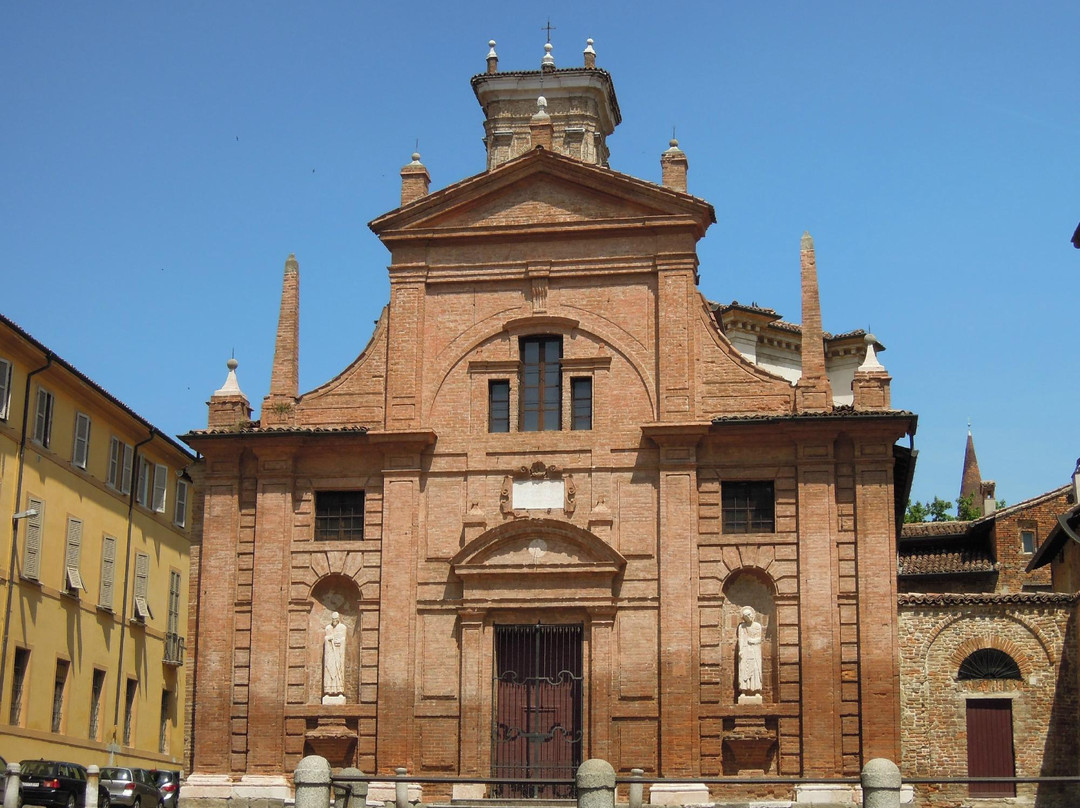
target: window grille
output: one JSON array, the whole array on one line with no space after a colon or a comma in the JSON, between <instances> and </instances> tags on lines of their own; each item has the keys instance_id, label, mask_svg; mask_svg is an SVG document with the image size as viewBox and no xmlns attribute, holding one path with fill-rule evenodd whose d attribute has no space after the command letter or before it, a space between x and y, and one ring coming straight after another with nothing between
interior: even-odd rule
<instances>
[{"instance_id":1,"label":"window grille","mask_svg":"<svg viewBox=\"0 0 1080 808\"><path fill-rule=\"evenodd\" d=\"M100 669L94 669L92 677L92 688L89 721L89 739L98 741L100 732L100 715L101 699L105 684L106 672Z\"/></svg>"},{"instance_id":2,"label":"window grille","mask_svg":"<svg viewBox=\"0 0 1080 808\"><path fill-rule=\"evenodd\" d=\"M25 684L30 655L30 649L15 647L13 666L12 689L9 716L9 723L15 727L21 725L22 712L25 690Z\"/></svg>"},{"instance_id":3,"label":"window grille","mask_svg":"<svg viewBox=\"0 0 1080 808\"><path fill-rule=\"evenodd\" d=\"M51 727L53 733L60 733L62 724L64 701L69 666L69 662L65 660L57 660L54 685Z\"/></svg>"},{"instance_id":4,"label":"window grille","mask_svg":"<svg viewBox=\"0 0 1080 808\"><path fill-rule=\"evenodd\" d=\"M772 481L724 481L722 485L722 519L723 533L772 533L775 528L775 502L774 485Z\"/></svg>"},{"instance_id":5,"label":"window grille","mask_svg":"<svg viewBox=\"0 0 1080 808\"><path fill-rule=\"evenodd\" d=\"M125 700L125 706L123 730L123 745L131 747L133 730L135 702L137 691L138 683L137 679L128 678L126 683Z\"/></svg>"},{"instance_id":6,"label":"window grille","mask_svg":"<svg viewBox=\"0 0 1080 808\"><path fill-rule=\"evenodd\" d=\"M977 650L964 659L958 670L957 679L961 681L987 679L1009 679L1018 680L1022 679L1020 670L1016 662L1005 652L992 648L985 648Z\"/></svg>"},{"instance_id":7,"label":"window grille","mask_svg":"<svg viewBox=\"0 0 1080 808\"><path fill-rule=\"evenodd\" d=\"M496 433L506 433L510 431L510 384L508 380L490 380L489 385L489 432Z\"/></svg>"},{"instance_id":8,"label":"window grille","mask_svg":"<svg viewBox=\"0 0 1080 808\"><path fill-rule=\"evenodd\" d=\"M314 539L321 541L361 541L364 536L364 491L322 491L315 494L316 505Z\"/></svg>"}]
</instances>

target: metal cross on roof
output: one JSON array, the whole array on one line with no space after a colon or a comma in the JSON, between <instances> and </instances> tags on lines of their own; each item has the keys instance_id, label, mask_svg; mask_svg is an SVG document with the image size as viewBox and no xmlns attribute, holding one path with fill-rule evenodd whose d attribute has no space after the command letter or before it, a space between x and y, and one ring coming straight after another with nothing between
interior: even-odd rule
<instances>
[{"instance_id":1,"label":"metal cross on roof","mask_svg":"<svg viewBox=\"0 0 1080 808\"><path fill-rule=\"evenodd\" d=\"M545 30L547 37L547 43L551 43L551 30L557 30L557 27L550 25L550 18L548 18L546 26L542 27L540 30Z\"/></svg>"}]
</instances>

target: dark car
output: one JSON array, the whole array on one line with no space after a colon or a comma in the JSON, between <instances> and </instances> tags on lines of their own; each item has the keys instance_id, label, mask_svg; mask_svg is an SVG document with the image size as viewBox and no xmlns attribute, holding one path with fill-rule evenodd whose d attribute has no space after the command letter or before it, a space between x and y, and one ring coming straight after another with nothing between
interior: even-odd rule
<instances>
[{"instance_id":1,"label":"dark car","mask_svg":"<svg viewBox=\"0 0 1080 808\"><path fill-rule=\"evenodd\" d=\"M111 805L122 805L134 808L159 808L162 802L157 782L148 770L140 768L122 767L103 767L100 771L100 783L108 789Z\"/></svg>"},{"instance_id":2,"label":"dark car","mask_svg":"<svg viewBox=\"0 0 1080 808\"><path fill-rule=\"evenodd\" d=\"M20 765L20 802L25 805L47 806L49 808L84 808L87 782L87 773L85 768L78 764L56 761L36 760L38 761L23 761ZM98 808L110 808L110 799L108 789L99 784L98 791Z\"/></svg>"},{"instance_id":3,"label":"dark car","mask_svg":"<svg viewBox=\"0 0 1080 808\"><path fill-rule=\"evenodd\" d=\"M177 808L180 786L180 772L173 770L152 770L151 774L157 782L161 797L161 803L164 808Z\"/></svg>"}]
</instances>

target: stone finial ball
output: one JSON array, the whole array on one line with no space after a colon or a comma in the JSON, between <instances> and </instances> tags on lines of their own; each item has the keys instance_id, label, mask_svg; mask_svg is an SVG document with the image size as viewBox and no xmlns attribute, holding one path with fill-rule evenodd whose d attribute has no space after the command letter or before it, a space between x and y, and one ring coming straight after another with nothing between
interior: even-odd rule
<instances>
[{"instance_id":1,"label":"stone finial ball","mask_svg":"<svg viewBox=\"0 0 1080 808\"><path fill-rule=\"evenodd\" d=\"M591 38L586 39L587 46L591 46L594 44L594 40Z\"/></svg>"},{"instance_id":2,"label":"stone finial ball","mask_svg":"<svg viewBox=\"0 0 1080 808\"><path fill-rule=\"evenodd\" d=\"M494 48L496 45L496 41L493 39L488 42L490 48Z\"/></svg>"},{"instance_id":3,"label":"stone finial ball","mask_svg":"<svg viewBox=\"0 0 1080 808\"><path fill-rule=\"evenodd\" d=\"M227 367L230 371L234 371L238 366L238 361L234 358L230 358L227 362Z\"/></svg>"},{"instance_id":4,"label":"stone finial ball","mask_svg":"<svg viewBox=\"0 0 1080 808\"><path fill-rule=\"evenodd\" d=\"M669 142L669 146L673 148L678 148L679 144L679 142L676 138L672 138Z\"/></svg>"},{"instance_id":5,"label":"stone finial ball","mask_svg":"<svg viewBox=\"0 0 1080 808\"><path fill-rule=\"evenodd\" d=\"M550 53L553 48L553 45L549 42L545 43L544 50L549 53Z\"/></svg>"},{"instance_id":6,"label":"stone finial ball","mask_svg":"<svg viewBox=\"0 0 1080 808\"><path fill-rule=\"evenodd\" d=\"M869 345L873 345L877 341L876 336L871 333L866 333L863 339L865 344Z\"/></svg>"},{"instance_id":7,"label":"stone finial ball","mask_svg":"<svg viewBox=\"0 0 1080 808\"><path fill-rule=\"evenodd\" d=\"M412 152L411 158L413 162L419 162L420 160L420 155L418 152L414 152L413 154Z\"/></svg>"}]
</instances>

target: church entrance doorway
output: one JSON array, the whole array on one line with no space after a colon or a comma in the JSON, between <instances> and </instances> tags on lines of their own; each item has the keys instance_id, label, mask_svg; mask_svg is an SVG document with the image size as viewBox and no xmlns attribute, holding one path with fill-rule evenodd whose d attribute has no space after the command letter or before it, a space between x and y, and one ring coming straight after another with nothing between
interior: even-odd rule
<instances>
[{"instance_id":1,"label":"church entrance doorway","mask_svg":"<svg viewBox=\"0 0 1080 808\"><path fill-rule=\"evenodd\" d=\"M582 698L583 682L582 625L495 625L492 749L492 777L536 781L495 786L494 796L508 798L573 798L573 786L555 785L545 781L573 778L582 760Z\"/></svg>"}]
</instances>

